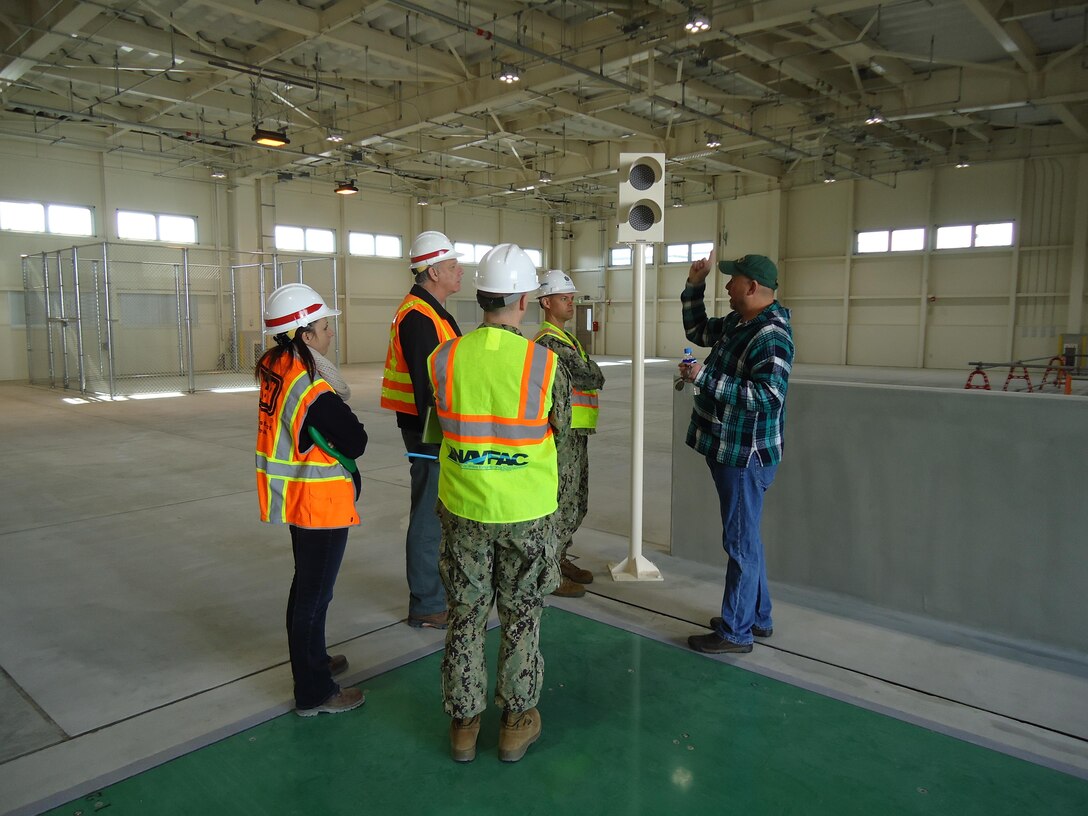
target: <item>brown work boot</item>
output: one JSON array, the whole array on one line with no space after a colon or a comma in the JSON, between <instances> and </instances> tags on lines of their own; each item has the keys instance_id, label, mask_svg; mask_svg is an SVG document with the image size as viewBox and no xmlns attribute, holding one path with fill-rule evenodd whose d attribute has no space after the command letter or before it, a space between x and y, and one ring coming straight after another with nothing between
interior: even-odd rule
<instances>
[{"instance_id":1,"label":"brown work boot","mask_svg":"<svg viewBox=\"0 0 1088 816\"><path fill-rule=\"evenodd\" d=\"M450 726L450 737L451 755L454 761L461 762L469 762L475 759L477 739L480 728L480 715L476 715L470 718L452 718Z\"/></svg>"},{"instance_id":2,"label":"brown work boot","mask_svg":"<svg viewBox=\"0 0 1088 816\"><path fill-rule=\"evenodd\" d=\"M560 563L560 567L562 575L574 582L585 585L592 583L593 579L593 575L591 571L577 567L569 558L564 557Z\"/></svg>"},{"instance_id":3,"label":"brown work boot","mask_svg":"<svg viewBox=\"0 0 1088 816\"><path fill-rule=\"evenodd\" d=\"M500 728L498 750L499 759L504 762L516 762L523 757L528 747L539 738L542 728L540 715L536 707L524 712L516 713L507 711L503 714Z\"/></svg>"},{"instance_id":4,"label":"brown work boot","mask_svg":"<svg viewBox=\"0 0 1088 816\"><path fill-rule=\"evenodd\" d=\"M583 597L586 593L585 587L580 584L575 582L564 576L559 585L551 594L560 597L576 598Z\"/></svg>"},{"instance_id":5,"label":"brown work boot","mask_svg":"<svg viewBox=\"0 0 1088 816\"><path fill-rule=\"evenodd\" d=\"M365 703L365 698L362 692L357 688L343 688L331 696L319 705L304 709L298 708L294 709L297 715L303 717L311 717L323 713L335 714L352 710Z\"/></svg>"},{"instance_id":6,"label":"brown work boot","mask_svg":"<svg viewBox=\"0 0 1088 816\"><path fill-rule=\"evenodd\" d=\"M448 609L441 612L417 617L409 616L407 620L408 625L414 628L425 628L446 629L448 625Z\"/></svg>"}]
</instances>

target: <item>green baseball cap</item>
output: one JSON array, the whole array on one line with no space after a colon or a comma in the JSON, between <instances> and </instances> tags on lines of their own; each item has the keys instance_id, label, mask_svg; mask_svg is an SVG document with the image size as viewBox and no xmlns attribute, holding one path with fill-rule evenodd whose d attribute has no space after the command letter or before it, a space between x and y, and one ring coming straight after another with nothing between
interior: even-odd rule
<instances>
[{"instance_id":1,"label":"green baseball cap","mask_svg":"<svg viewBox=\"0 0 1088 816\"><path fill-rule=\"evenodd\" d=\"M762 255L747 255L736 260L730 261L719 261L718 266L720 273L728 275L744 275L773 290L778 288L778 270L773 261Z\"/></svg>"}]
</instances>

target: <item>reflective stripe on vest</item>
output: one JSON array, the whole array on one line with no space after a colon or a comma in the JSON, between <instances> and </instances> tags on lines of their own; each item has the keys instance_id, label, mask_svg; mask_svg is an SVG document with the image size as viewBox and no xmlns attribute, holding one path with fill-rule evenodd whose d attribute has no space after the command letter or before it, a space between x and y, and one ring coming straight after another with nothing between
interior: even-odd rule
<instances>
[{"instance_id":1,"label":"reflective stripe on vest","mask_svg":"<svg viewBox=\"0 0 1088 816\"><path fill-rule=\"evenodd\" d=\"M599 412L599 399L597 390L581 390L572 387L572 410L571 427L577 429L593 429L597 427ZM534 340L538 341L545 336L554 338L577 351L584 361L589 359L581 344L574 335L546 321L542 325Z\"/></svg>"},{"instance_id":2,"label":"reflective stripe on vest","mask_svg":"<svg viewBox=\"0 0 1088 816\"><path fill-rule=\"evenodd\" d=\"M443 438L440 454L439 498L454 515L486 523L509 523L539 518L555 511L557 504L558 473L554 438L548 420L557 361L555 353L501 327L484 326L439 346L427 361Z\"/></svg>"},{"instance_id":3,"label":"reflective stripe on vest","mask_svg":"<svg viewBox=\"0 0 1088 816\"><path fill-rule=\"evenodd\" d=\"M411 311L417 311L426 316L434 324L440 344L459 335L447 321L438 315L437 311L423 299L409 293L402 302L391 324L390 337L382 384L380 405L384 408L407 414L418 415L413 387L410 374L403 356L399 329L402 321Z\"/></svg>"},{"instance_id":4,"label":"reflective stripe on vest","mask_svg":"<svg viewBox=\"0 0 1088 816\"><path fill-rule=\"evenodd\" d=\"M298 452L297 441L310 406L322 394L335 391L322 379L311 381L303 363L292 355L279 358L272 377L262 372L256 459L256 470L261 517L264 522L291 524L310 529L333 529L360 524L355 505L355 489L351 474L336 460L315 444L305 453Z\"/></svg>"}]
</instances>

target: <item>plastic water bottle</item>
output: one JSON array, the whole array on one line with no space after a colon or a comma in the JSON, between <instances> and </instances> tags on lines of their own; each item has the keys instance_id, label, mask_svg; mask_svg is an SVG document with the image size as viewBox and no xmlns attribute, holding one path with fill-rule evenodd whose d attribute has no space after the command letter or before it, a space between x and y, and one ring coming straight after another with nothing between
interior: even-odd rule
<instances>
[{"instance_id":1,"label":"plastic water bottle","mask_svg":"<svg viewBox=\"0 0 1088 816\"><path fill-rule=\"evenodd\" d=\"M681 362L686 365L690 365L698 362L697 358L694 355L690 347L683 348L683 357ZM700 389L693 385L693 394L700 394Z\"/></svg>"}]
</instances>

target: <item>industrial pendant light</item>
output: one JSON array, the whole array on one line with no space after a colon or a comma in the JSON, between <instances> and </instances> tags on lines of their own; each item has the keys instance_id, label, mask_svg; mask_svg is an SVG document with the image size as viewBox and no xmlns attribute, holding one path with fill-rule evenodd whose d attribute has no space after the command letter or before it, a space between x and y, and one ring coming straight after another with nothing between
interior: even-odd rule
<instances>
[{"instance_id":1,"label":"industrial pendant light","mask_svg":"<svg viewBox=\"0 0 1088 816\"><path fill-rule=\"evenodd\" d=\"M277 131L256 127L251 140L256 143L264 146L275 147L282 147L291 143L285 130Z\"/></svg>"},{"instance_id":2,"label":"industrial pendant light","mask_svg":"<svg viewBox=\"0 0 1088 816\"><path fill-rule=\"evenodd\" d=\"M337 183L335 190L335 193L341 195L352 195L357 194L359 190L354 179L349 179Z\"/></svg>"}]
</instances>

